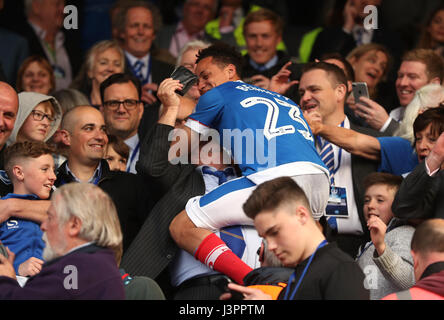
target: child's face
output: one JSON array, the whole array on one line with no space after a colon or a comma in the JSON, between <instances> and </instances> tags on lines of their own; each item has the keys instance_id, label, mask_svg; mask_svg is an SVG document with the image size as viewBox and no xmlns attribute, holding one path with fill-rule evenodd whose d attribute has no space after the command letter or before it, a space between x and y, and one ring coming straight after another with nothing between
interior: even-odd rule
<instances>
[{"instance_id":1,"label":"child's face","mask_svg":"<svg viewBox=\"0 0 444 320\"><path fill-rule=\"evenodd\" d=\"M53 122L49 118L53 119L54 114L52 106L48 100L37 105L29 115L25 121L20 129L17 137L17 141L45 141L45 140L49 133ZM43 118L40 120L37 119L43 115Z\"/></svg>"},{"instance_id":2,"label":"child's face","mask_svg":"<svg viewBox=\"0 0 444 320\"><path fill-rule=\"evenodd\" d=\"M394 188L390 188L386 185L381 184L377 184L371 186L366 190L364 200L364 214L366 221L369 219L370 215L374 215L378 217L387 225L393 217L393 214L391 208L394 198L396 191Z\"/></svg>"},{"instance_id":3,"label":"child's face","mask_svg":"<svg viewBox=\"0 0 444 320\"><path fill-rule=\"evenodd\" d=\"M106 159L109 165L111 171L126 171L127 161L127 159L123 157L116 152L115 151L112 144L109 144L107 148L106 153L104 158Z\"/></svg>"},{"instance_id":4,"label":"child's face","mask_svg":"<svg viewBox=\"0 0 444 320\"><path fill-rule=\"evenodd\" d=\"M28 159L22 167L23 177L24 191L29 194L33 194L37 195L41 199L48 199L50 195L51 189L54 184L56 177L54 171L55 170L53 158L51 154L47 154L39 157L35 158Z\"/></svg>"}]
</instances>

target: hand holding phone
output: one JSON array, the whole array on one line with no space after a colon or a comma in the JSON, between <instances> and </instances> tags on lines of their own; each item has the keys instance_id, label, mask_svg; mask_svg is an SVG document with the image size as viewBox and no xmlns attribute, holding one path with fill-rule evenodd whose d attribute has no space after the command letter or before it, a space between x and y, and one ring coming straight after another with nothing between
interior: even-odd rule
<instances>
[{"instance_id":1,"label":"hand holding phone","mask_svg":"<svg viewBox=\"0 0 444 320\"><path fill-rule=\"evenodd\" d=\"M361 96L362 97L369 98L368 88L366 83L364 82L353 82L352 85L352 90L355 101L355 103L359 103L358 102L365 104L364 102L360 101Z\"/></svg>"}]
</instances>

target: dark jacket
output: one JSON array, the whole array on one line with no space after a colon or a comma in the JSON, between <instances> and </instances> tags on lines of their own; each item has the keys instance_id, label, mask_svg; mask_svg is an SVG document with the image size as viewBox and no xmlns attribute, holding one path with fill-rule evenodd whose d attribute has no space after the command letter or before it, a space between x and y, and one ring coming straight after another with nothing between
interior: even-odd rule
<instances>
[{"instance_id":1,"label":"dark jacket","mask_svg":"<svg viewBox=\"0 0 444 320\"><path fill-rule=\"evenodd\" d=\"M45 299L56 300L96 300L100 299L109 300L121 300L125 299L125 293L123 283L116 262L113 252L109 249L102 248L94 245L88 245L44 264L40 273L35 276L31 277L23 288L19 286L16 280L4 276L0 276L0 299L17 300L41 300Z\"/></svg>"},{"instance_id":2,"label":"dark jacket","mask_svg":"<svg viewBox=\"0 0 444 320\"><path fill-rule=\"evenodd\" d=\"M140 176L129 173L123 172L110 171L109 167L105 159L101 161L102 169L102 173L97 185L103 190L109 194L115 204L120 222L123 236L123 248L124 252L129 246L139 230L152 208L153 204L147 181ZM65 161L58 170L56 184L57 187L66 183L75 181L73 177L67 173L66 168L67 162Z\"/></svg>"},{"instance_id":3,"label":"dark jacket","mask_svg":"<svg viewBox=\"0 0 444 320\"><path fill-rule=\"evenodd\" d=\"M152 278L156 278L168 265L174 257L178 249L177 245L171 237L169 231L169 226L174 217L182 211L190 198L205 194L205 185L202 175L196 171L196 166L191 164L185 165L172 165L168 160L168 152L170 145L168 135L174 128L168 125L156 124L154 128L141 144L140 155L136 168L139 173L153 178L157 187L164 196L156 204L131 245L123 256L121 266L132 275L144 276Z\"/></svg>"},{"instance_id":4,"label":"dark jacket","mask_svg":"<svg viewBox=\"0 0 444 320\"><path fill-rule=\"evenodd\" d=\"M294 300L369 300L369 291L364 288L364 273L353 259L339 249L333 242L321 248L316 252L314 257L306 272L294 297ZM308 262L309 258L303 261L294 269L295 275L295 281L289 284L289 292L288 297L290 297ZM284 299L287 289L283 289L278 299Z\"/></svg>"},{"instance_id":5,"label":"dark jacket","mask_svg":"<svg viewBox=\"0 0 444 320\"><path fill-rule=\"evenodd\" d=\"M440 171L433 177L429 176L426 169L424 160L422 163L418 164L414 170L404 179L396 195L392 205L392 211L397 218L404 219L417 219L440 218L444 218L444 212L442 209L444 206L444 171Z\"/></svg>"}]
</instances>

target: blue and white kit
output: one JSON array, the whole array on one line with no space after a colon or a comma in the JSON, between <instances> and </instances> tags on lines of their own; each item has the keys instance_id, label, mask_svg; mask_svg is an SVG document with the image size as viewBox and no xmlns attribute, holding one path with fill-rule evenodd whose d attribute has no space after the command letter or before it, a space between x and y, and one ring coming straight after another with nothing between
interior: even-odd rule
<instances>
[{"instance_id":1,"label":"blue and white kit","mask_svg":"<svg viewBox=\"0 0 444 320\"><path fill-rule=\"evenodd\" d=\"M329 196L329 185L328 170L317 153L312 133L299 108L293 101L279 94L239 81L225 83L212 89L200 97L194 113L188 119L186 125L203 136L213 136L216 131L221 145L232 157L242 172L242 177L226 182L208 194L190 199L186 207L187 214L196 226L209 229L218 229L227 225L252 224L252 220L243 213L242 206L256 186L261 183L282 176L288 176L294 178L306 193L311 205L314 217L318 219L323 215Z\"/></svg>"}]
</instances>

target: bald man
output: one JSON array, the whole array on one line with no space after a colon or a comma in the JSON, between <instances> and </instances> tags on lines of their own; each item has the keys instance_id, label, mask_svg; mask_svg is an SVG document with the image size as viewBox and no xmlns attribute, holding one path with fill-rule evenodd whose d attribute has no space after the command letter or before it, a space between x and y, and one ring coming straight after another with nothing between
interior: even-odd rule
<instances>
[{"instance_id":1,"label":"bald man","mask_svg":"<svg viewBox=\"0 0 444 320\"><path fill-rule=\"evenodd\" d=\"M3 153L4 147L11 133L15 123L16 117L18 110L18 96L15 90L8 84L4 82L0 82L0 169L3 169Z\"/></svg>"},{"instance_id":2,"label":"bald man","mask_svg":"<svg viewBox=\"0 0 444 320\"><path fill-rule=\"evenodd\" d=\"M87 182L97 185L109 194L115 203L122 228L123 238L123 246L124 252L137 233L151 209L153 205L147 182L140 176L124 172L110 171L107 161L103 159L106 145L108 141L104 119L101 112L90 106L79 106L70 110L64 115L61 126L62 140L69 148L67 161L62 164L58 170L56 183L57 187L70 182Z\"/></svg>"},{"instance_id":3,"label":"bald man","mask_svg":"<svg viewBox=\"0 0 444 320\"><path fill-rule=\"evenodd\" d=\"M414 271L416 283L413 287L407 290L388 295L384 300L444 300L444 219L429 219L420 224L416 229L411 242L411 252L414 263Z\"/></svg>"}]
</instances>

